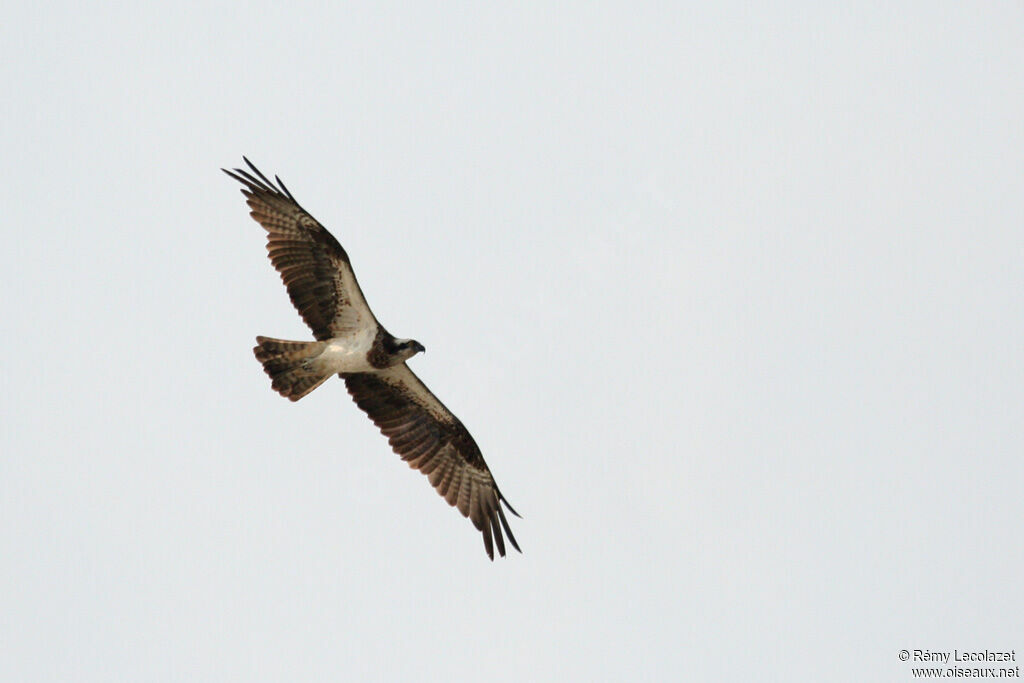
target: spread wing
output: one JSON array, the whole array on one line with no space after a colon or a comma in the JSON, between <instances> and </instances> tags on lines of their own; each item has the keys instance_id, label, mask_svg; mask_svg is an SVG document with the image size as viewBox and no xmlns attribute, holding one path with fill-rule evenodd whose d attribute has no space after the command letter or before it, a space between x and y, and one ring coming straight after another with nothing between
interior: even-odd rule
<instances>
[{"instance_id":1,"label":"spread wing","mask_svg":"<svg viewBox=\"0 0 1024 683\"><path fill-rule=\"evenodd\" d=\"M279 178L275 177L276 185L268 179L247 159L243 157L252 173L238 168L224 172L244 185L243 193L251 210L251 215L268 233L267 249L271 262L279 272L293 304L318 340L326 340L377 323L358 285L347 254L340 244L326 229L298 204Z\"/></svg>"},{"instance_id":2,"label":"spread wing","mask_svg":"<svg viewBox=\"0 0 1024 683\"><path fill-rule=\"evenodd\" d=\"M428 476L430 482L446 501L468 517L482 534L487 554L493 560L493 546L495 542L501 556L506 556L502 528L515 550L520 550L501 507L502 502L514 515L519 516L499 491L476 443L465 427L432 393L404 363L376 373L342 374L349 392L357 404L388 438L393 450L413 468Z\"/></svg>"}]
</instances>

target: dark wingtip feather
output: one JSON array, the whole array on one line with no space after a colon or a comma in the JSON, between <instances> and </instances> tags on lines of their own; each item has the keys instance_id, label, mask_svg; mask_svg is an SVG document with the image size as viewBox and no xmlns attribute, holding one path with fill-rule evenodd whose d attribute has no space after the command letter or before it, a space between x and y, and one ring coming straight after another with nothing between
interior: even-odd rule
<instances>
[{"instance_id":1,"label":"dark wingtip feather","mask_svg":"<svg viewBox=\"0 0 1024 683\"><path fill-rule=\"evenodd\" d=\"M281 179L275 174L275 179L278 184L280 188L287 197L293 201L296 201L292 195Z\"/></svg>"},{"instance_id":2,"label":"dark wingtip feather","mask_svg":"<svg viewBox=\"0 0 1024 683\"><path fill-rule=\"evenodd\" d=\"M505 497L499 493L499 499L512 514L521 519L522 517L509 503Z\"/></svg>"},{"instance_id":3,"label":"dark wingtip feather","mask_svg":"<svg viewBox=\"0 0 1024 683\"><path fill-rule=\"evenodd\" d=\"M249 167L263 182L268 188L273 188L274 186L272 182L250 161L246 157L242 156L244 160Z\"/></svg>"},{"instance_id":4,"label":"dark wingtip feather","mask_svg":"<svg viewBox=\"0 0 1024 683\"><path fill-rule=\"evenodd\" d=\"M268 179L247 157L243 156L243 160L251 171L238 168L232 170L220 169L225 173L247 187L250 193L264 192L286 198L296 206L304 211L292 194L280 179L279 176L275 176L276 184Z\"/></svg>"},{"instance_id":5,"label":"dark wingtip feather","mask_svg":"<svg viewBox=\"0 0 1024 683\"><path fill-rule=\"evenodd\" d=\"M246 179L238 174L241 171L238 169L230 170L222 168L221 169L223 172L233 179L247 186L251 186L251 182Z\"/></svg>"},{"instance_id":6,"label":"dark wingtip feather","mask_svg":"<svg viewBox=\"0 0 1024 683\"><path fill-rule=\"evenodd\" d=\"M231 171L224 170L229 176L246 186L250 192L265 191L272 191L271 188L267 187L257 179L247 172L240 168L236 168Z\"/></svg>"},{"instance_id":7,"label":"dark wingtip feather","mask_svg":"<svg viewBox=\"0 0 1024 683\"><path fill-rule=\"evenodd\" d=\"M491 519L491 525L500 556L505 558L506 554L504 540L499 525L498 520L493 517Z\"/></svg>"},{"instance_id":8,"label":"dark wingtip feather","mask_svg":"<svg viewBox=\"0 0 1024 683\"><path fill-rule=\"evenodd\" d=\"M498 515L502 526L511 544L518 552L522 553L522 552L513 534L505 516L500 506L498 508Z\"/></svg>"}]
</instances>

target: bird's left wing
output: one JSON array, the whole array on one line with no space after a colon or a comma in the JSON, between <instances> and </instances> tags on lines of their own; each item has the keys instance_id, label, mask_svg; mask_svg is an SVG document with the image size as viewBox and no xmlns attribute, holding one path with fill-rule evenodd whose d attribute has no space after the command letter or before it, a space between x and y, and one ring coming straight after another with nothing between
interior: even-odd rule
<instances>
[{"instance_id":1,"label":"bird's left wing","mask_svg":"<svg viewBox=\"0 0 1024 683\"><path fill-rule=\"evenodd\" d=\"M402 363L375 373L342 374L350 393L357 404L388 438L393 450L413 468L428 476L430 482L446 501L468 517L482 534L487 554L493 560L493 544L496 543L500 556L506 556L502 528L513 547L519 549L501 506L505 505L512 514L519 516L500 492L475 441L457 417L448 410L406 365Z\"/></svg>"}]
</instances>

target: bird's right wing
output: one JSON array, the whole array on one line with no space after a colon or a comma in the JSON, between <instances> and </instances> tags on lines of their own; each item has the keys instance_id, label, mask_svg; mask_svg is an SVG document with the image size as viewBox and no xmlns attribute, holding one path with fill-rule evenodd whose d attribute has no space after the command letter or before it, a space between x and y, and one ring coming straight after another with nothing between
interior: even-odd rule
<instances>
[{"instance_id":1,"label":"bird's right wing","mask_svg":"<svg viewBox=\"0 0 1024 683\"><path fill-rule=\"evenodd\" d=\"M331 234L298 204L278 177L276 186L247 159L243 158L253 173L238 168L224 172L247 187L242 191L251 210L251 215L268 233L267 249L270 260L281 276L293 304L318 340L324 340L360 329L376 327L377 323L359 287L346 252Z\"/></svg>"}]
</instances>

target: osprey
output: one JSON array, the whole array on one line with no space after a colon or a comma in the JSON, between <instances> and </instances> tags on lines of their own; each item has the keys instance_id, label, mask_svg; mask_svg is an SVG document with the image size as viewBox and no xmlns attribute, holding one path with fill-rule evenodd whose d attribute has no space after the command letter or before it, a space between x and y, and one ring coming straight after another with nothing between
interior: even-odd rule
<instances>
[{"instance_id":1,"label":"osprey","mask_svg":"<svg viewBox=\"0 0 1024 683\"><path fill-rule=\"evenodd\" d=\"M359 408L365 412L387 438L394 451L413 468L421 471L444 499L472 521L482 535L487 555L493 560L494 543L502 557L506 554L502 528L515 550L520 551L501 506L518 516L499 490L477 444L458 418L443 405L409 368L405 361L425 349L417 340L394 338L374 317L358 285L348 255L336 239L299 204L277 176L273 184L244 156L251 173L239 168L223 171L246 187L242 190L253 217L268 233L267 250L288 291L292 303L313 332L316 341L291 341L259 336L254 352L272 382L272 388L292 401L300 400L337 372Z\"/></svg>"}]
</instances>

